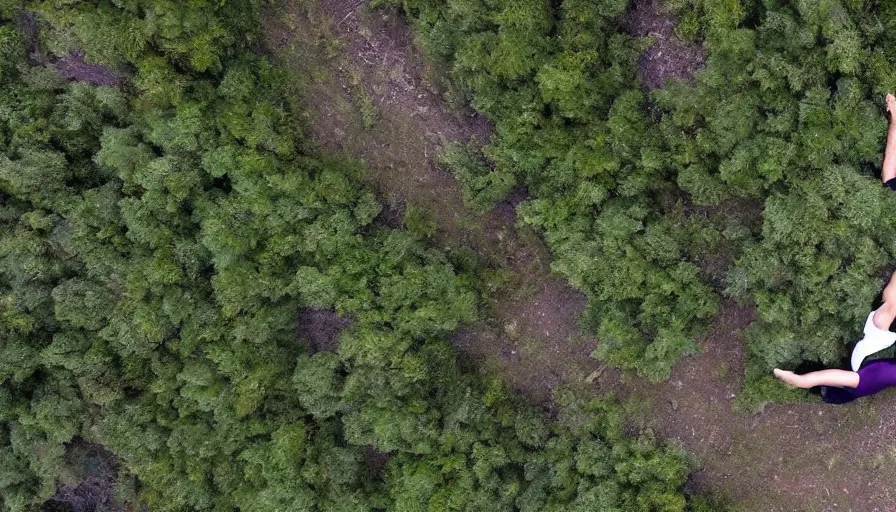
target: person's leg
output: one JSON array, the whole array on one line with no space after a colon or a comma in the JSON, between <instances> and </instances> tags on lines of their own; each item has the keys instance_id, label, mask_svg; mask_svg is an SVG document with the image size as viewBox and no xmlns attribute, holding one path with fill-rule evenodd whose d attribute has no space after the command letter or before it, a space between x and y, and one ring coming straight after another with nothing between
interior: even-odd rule
<instances>
[{"instance_id":1,"label":"person's leg","mask_svg":"<svg viewBox=\"0 0 896 512\"><path fill-rule=\"evenodd\" d=\"M891 179L896 178L896 98L891 94L887 94L886 99L887 110L890 114L890 119L884 157L882 172L882 182L885 183Z\"/></svg>"},{"instance_id":2,"label":"person's leg","mask_svg":"<svg viewBox=\"0 0 896 512\"><path fill-rule=\"evenodd\" d=\"M860 379L858 373L851 371L836 369L829 369L798 375L790 371L781 370L776 368L774 371L775 376L786 383L801 388L810 388L816 386L835 386L851 388L856 388L859 384Z\"/></svg>"}]
</instances>

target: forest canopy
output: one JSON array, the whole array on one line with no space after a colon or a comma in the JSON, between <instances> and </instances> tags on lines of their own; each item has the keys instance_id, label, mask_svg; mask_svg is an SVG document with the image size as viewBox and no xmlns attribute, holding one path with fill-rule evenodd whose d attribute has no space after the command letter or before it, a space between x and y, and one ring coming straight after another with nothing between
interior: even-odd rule
<instances>
[{"instance_id":1,"label":"forest canopy","mask_svg":"<svg viewBox=\"0 0 896 512\"><path fill-rule=\"evenodd\" d=\"M473 275L414 229L392 229L381 219L381 201L362 184L360 164L315 150L305 136L301 107L283 72L257 53L259 2L144 0L114 1L0 1L0 508L30 511L84 478L87 460L102 452L114 457L114 500L160 509L321 510L566 510L672 511L709 509L705 500L684 491L689 459L680 451L631 434L613 400L584 402L561 393L558 418L548 419L493 378L463 370L446 336L479 317L482 301ZM810 361L836 366L843 360L896 253L896 197L878 182L885 125L883 93L896 89L896 70L886 53L895 43L896 6L877 1L668 0L680 37L706 50L706 65L690 80L668 80L662 88L648 88L638 73L640 55L653 42L631 35L620 21L631 6L623 0L381 0L401 7L463 98L493 122L494 138L483 150L449 145L441 160L457 177L470 209L486 210L519 185L531 196L517 210L522 221L538 229L552 250L554 270L589 297L583 326L600 341L595 356L659 382L682 356L693 353L724 300L734 299L758 312L746 335L744 406L787 397L769 370ZM297 334L308 311L340 327L335 339L318 345Z\"/></svg>"},{"instance_id":2,"label":"forest canopy","mask_svg":"<svg viewBox=\"0 0 896 512\"><path fill-rule=\"evenodd\" d=\"M378 218L381 203L360 182L358 165L310 150L282 72L252 50L258 34L257 5L251 2L140 0L116 2L46 0L23 6L13 0L0 3L0 468L0 509L31 510L46 500L65 505L58 490L76 485L99 447L117 460L112 501L159 510L561 510L650 511L709 510L706 501L683 492L689 461L680 450L627 434L619 408L610 401L581 402L564 395L558 419L548 420L493 379L461 370L445 334L477 317L480 300L470 279L444 254L407 231L387 228ZM299 312L312 310L344 326L336 347L318 347L296 335ZM532 60L514 58L515 41L507 41L501 74L514 77L529 73ZM471 187L503 183L482 178L483 169L472 166Z\"/></svg>"}]
</instances>

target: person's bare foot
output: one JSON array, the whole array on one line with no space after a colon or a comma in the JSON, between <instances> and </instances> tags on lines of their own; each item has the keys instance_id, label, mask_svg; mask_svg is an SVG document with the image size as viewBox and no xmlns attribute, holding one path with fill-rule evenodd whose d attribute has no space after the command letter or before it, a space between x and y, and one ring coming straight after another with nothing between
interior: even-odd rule
<instances>
[{"instance_id":1,"label":"person's bare foot","mask_svg":"<svg viewBox=\"0 0 896 512\"><path fill-rule=\"evenodd\" d=\"M886 104L886 110L889 115L891 121L892 121L896 112L896 96L890 93L888 93L885 100Z\"/></svg>"},{"instance_id":2,"label":"person's bare foot","mask_svg":"<svg viewBox=\"0 0 896 512\"><path fill-rule=\"evenodd\" d=\"M791 371L783 370L776 368L772 371L776 377L789 385L799 387L800 376Z\"/></svg>"}]
</instances>

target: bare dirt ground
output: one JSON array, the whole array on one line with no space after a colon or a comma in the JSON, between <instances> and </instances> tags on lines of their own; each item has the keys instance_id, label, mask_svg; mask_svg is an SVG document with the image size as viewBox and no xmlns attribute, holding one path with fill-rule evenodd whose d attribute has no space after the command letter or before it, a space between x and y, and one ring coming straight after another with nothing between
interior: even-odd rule
<instances>
[{"instance_id":1,"label":"bare dirt ground","mask_svg":"<svg viewBox=\"0 0 896 512\"><path fill-rule=\"evenodd\" d=\"M849 511L864 512L896 510L892 468L896 461L896 440L891 433L896 426L896 393L884 393L845 407L818 403L773 405L756 415L734 413L730 404L740 389L743 371L741 335L756 313L725 301L709 335L700 341L701 353L678 364L668 382L654 385L632 375L607 368L589 356L597 341L583 337L577 326L586 298L549 272L550 254L533 232L515 225L514 205L525 197L514 197L488 214L480 216L464 208L457 182L438 165L436 155L446 141L488 140L489 124L469 112L456 113L445 104L437 72L427 64L407 27L395 12L371 9L361 0L283 0L268 9L265 22L268 48L274 60L292 72L312 139L323 148L346 153L367 163L369 184L376 188L394 218L410 203L421 208L439 225L433 241L447 248L470 247L502 275L489 299L487 320L457 331L453 340L468 361L502 376L510 386L551 411L551 392L561 387L597 394L613 393L624 402L631 425L667 443L678 445L694 456L694 470L688 488L727 498L738 511ZM667 76L687 76L703 57L662 62L666 50L658 48L654 58L642 61L643 67L659 61L647 86L662 84ZM674 20L656 10L652 2L636 2L629 16L641 11L648 20L627 20L635 27L659 22L661 27L647 30L670 36Z\"/></svg>"},{"instance_id":2,"label":"bare dirt ground","mask_svg":"<svg viewBox=\"0 0 896 512\"><path fill-rule=\"evenodd\" d=\"M674 17L663 10L660 0L633 0L626 14L621 17L620 25L633 36L654 38L655 42L644 52L639 60L639 74L648 90L663 87L667 79L672 78L688 80L705 63L705 52L701 45L683 43L674 33L675 23Z\"/></svg>"},{"instance_id":3,"label":"bare dirt ground","mask_svg":"<svg viewBox=\"0 0 896 512\"><path fill-rule=\"evenodd\" d=\"M114 87L121 85L122 77L114 71L106 67L85 62L81 53L72 53L57 60L53 66L61 76L67 80L81 81L92 85L96 85Z\"/></svg>"},{"instance_id":4,"label":"bare dirt ground","mask_svg":"<svg viewBox=\"0 0 896 512\"><path fill-rule=\"evenodd\" d=\"M338 337L341 331L352 323L351 319L338 316L334 310L320 309L307 307L298 311L297 332L298 337L306 342L313 352L324 351L334 351L338 349Z\"/></svg>"},{"instance_id":5,"label":"bare dirt ground","mask_svg":"<svg viewBox=\"0 0 896 512\"><path fill-rule=\"evenodd\" d=\"M49 499L41 509L51 505L51 510L70 510L74 512L90 512L100 510L112 512L129 509L127 506L117 506L114 495L118 471L118 462L114 455L97 445L76 441L68 446L66 456L70 477L57 484L56 494Z\"/></svg>"}]
</instances>

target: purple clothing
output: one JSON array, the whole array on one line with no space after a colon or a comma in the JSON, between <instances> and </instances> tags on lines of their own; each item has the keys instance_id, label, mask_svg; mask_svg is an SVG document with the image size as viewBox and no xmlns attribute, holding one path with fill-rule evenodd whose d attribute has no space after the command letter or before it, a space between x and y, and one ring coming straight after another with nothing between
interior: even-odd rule
<instances>
[{"instance_id":1,"label":"purple clothing","mask_svg":"<svg viewBox=\"0 0 896 512\"><path fill-rule=\"evenodd\" d=\"M896 386L896 359L879 359L870 362L858 370L860 380L856 389L832 386L821 386L821 393L825 402L837 404L846 403L861 397L871 395L889 387Z\"/></svg>"}]
</instances>

